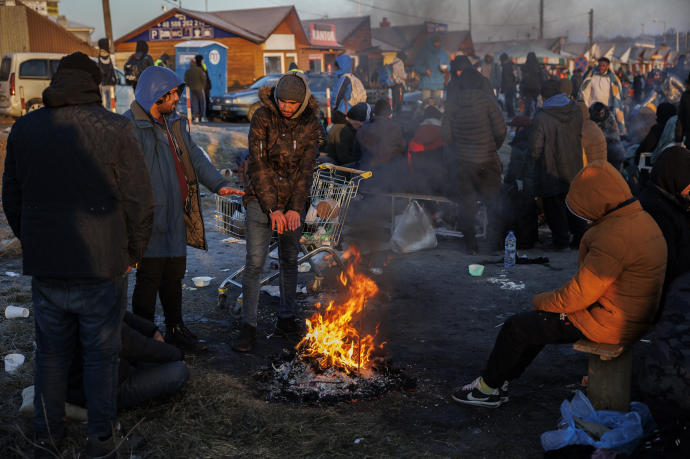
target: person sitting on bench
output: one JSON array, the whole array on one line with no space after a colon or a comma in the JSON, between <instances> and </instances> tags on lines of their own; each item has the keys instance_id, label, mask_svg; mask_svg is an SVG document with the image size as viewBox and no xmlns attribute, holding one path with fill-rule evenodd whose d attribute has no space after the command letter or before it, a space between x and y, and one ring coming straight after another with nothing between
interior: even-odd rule
<instances>
[{"instance_id":1,"label":"person sitting on bench","mask_svg":"<svg viewBox=\"0 0 690 459\"><path fill-rule=\"evenodd\" d=\"M622 175L608 163L602 160L593 162L577 174L566 197L566 203L571 212L591 224L580 242L578 268L574 276L558 289L536 295L533 299L533 311L519 313L506 320L499 333L488 361L480 377L453 392L452 399L460 403L488 407L497 407L508 401L507 382L519 377L546 344L572 343L583 338L599 343L624 344L635 342L651 327L658 306L664 280L667 258L667 249L663 234L653 219L633 197Z\"/></svg>"}]
</instances>

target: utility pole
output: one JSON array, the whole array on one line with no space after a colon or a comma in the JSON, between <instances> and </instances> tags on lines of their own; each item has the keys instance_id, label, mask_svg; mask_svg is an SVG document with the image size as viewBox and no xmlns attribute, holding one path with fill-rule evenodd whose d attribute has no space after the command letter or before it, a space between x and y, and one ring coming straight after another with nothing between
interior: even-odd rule
<instances>
[{"instance_id":1,"label":"utility pole","mask_svg":"<svg viewBox=\"0 0 690 459\"><path fill-rule=\"evenodd\" d=\"M472 26L471 5L471 0L468 0L468 16L469 30L471 36Z\"/></svg>"},{"instance_id":2,"label":"utility pole","mask_svg":"<svg viewBox=\"0 0 690 459\"><path fill-rule=\"evenodd\" d=\"M361 17L361 7L360 0L358 0L357 3L357 13L358 17Z\"/></svg>"},{"instance_id":3,"label":"utility pole","mask_svg":"<svg viewBox=\"0 0 690 459\"><path fill-rule=\"evenodd\" d=\"M104 22L107 41L108 39L110 53L114 55L113 40L112 27L111 16L110 11L109 0L102 0L102 5L104 18Z\"/></svg>"},{"instance_id":4,"label":"utility pole","mask_svg":"<svg viewBox=\"0 0 690 459\"><path fill-rule=\"evenodd\" d=\"M590 54L592 53L593 39L593 9L590 9L589 12L589 43L590 60L593 56Z\"/></svg>"},{"instance_id":5,"label":"utility pole","mask_svg":"<svg viewBox=\"0 0 690 459\"><path fill-rule=\"evenodd\" d=\"M544 7L544 1L540 0L539 11L539 39L543 39L543 27Z\"/></svg>"}]
</instances>

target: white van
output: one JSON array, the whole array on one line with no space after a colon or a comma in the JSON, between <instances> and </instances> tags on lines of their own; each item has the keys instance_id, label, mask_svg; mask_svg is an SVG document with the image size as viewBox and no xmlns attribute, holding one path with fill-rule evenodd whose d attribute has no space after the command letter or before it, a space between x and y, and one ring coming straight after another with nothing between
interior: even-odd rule
<instances>
[{"instance_id":1,"label":"white van","mask_svg":"<svg viewBox=\"0 0 690 459\"><path fill-rule=\"evenodd\" d=\"M23 88L27 112L43 107L42 94L44 89L48 86L53 75L57 69L60 60L65 54L53 53L10 53L3 55L0 64L0 114L16 117L21 116L20 88ZM118 80L116 91L117 113L124 113L129 107L134 98L132 87L126 84L123 71L115 69Z\"/></svg>"}]
</instances>

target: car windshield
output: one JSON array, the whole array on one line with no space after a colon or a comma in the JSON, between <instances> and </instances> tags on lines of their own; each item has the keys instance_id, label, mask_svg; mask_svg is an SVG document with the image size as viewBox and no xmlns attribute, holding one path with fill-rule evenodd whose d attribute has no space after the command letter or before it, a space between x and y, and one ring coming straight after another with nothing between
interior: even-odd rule
<instances>
[{"instance_id":1,"label":"car windshield","mask_svg":"<svg viewBox=\"0 0 690 459\"><path fill-rule=\"evenodd\" d=\"M268 75L270 76L266 76L262 77L253 83L250 87L250 89L259 89L265 86L269 86L274 84L279 78L279 76L274 76Z\"/></svg>"},{"instance_id":2,"label":"car windshield","mask_svg":"<svg viewBox=\"0 0 690 459\"><path fill-rule=\"evenodd\" d=\"M309 76L309 87L312 92L325 92L327 88L333 88L335 82L335 78L323 77Z\"/></svg>"}]
</instances>

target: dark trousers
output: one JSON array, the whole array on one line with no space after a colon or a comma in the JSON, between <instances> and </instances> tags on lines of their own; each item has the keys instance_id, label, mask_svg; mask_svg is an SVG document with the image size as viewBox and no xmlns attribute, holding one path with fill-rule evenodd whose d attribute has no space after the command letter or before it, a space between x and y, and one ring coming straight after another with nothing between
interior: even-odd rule
<instances>
[{"instance_id":1,"label":"dark trousers","mask_svg":"<svg viewBox=\"0 0 690 459\"><path fill-rule=\"evenodd\" d=\"M524 110L523 114L529 116L530 118L533 117L537 110L537 103L539 92L537 91L523 91L523 96Z\"/></svg>"},{"instance_id":2,"label":"dark trousers","mask_svg":"<svg viewBox=\"0 0 690 459\"><path fill-rule=\"evenodd\" d=\"M454 184L453 199L459 204L458 215L458 226L463 235L466 245L474 245L475 237L475 222L477 210L477 200L481 199L487 207L488 226L487 231L487 239L491 248L501 246L500 240L502 235L499 231L502 227L500 213L501 169L500 161L497 159L478 164L461 160L452 162L446 161L446 164L455 164L449 181Z\"/></svg>"},{"instance_id":3,"label":"dark trousers","mask_svg":"<svg viewBox=\"0 0 690 459\"><path fill-rule=\"evenodd\" d=\"M247 203L246 214L246 267L243 277L243 322L254 327L257 327L257 314L260 290L260 284L273 232L271 228L270 219L263 211L256 200L251 200ZM278 237L278 243L280 274L280 295L279 318L287 318L295 316L296 302L297 274L297 259L299 251L299 242L302 232L301 226L298 230L285 232ZM300 220L304 220L303 213Z\"/></svg>"},{"instance_id":4,"label":"dark trousers","mask_svg":"<svg viewBox=\"0 0 690 459\"><path fill-rule=\"evenodd\" d=\"M206 100L205 93L203 89L196 90L191 88L190 92L191 100L191 109L193 117L205 117L206 113Z\"/></svg>"},{"instance_id":5,"label":"dark trousers","mask_svg":"<svg viewBox=\"0 0 690 459\"><path fill-rule=\"evenodd\" d=\"M568 210L565 202L566 192L558 195L542 198L544 212L547 222L552 234L552 241L554 246L562 248L570 246L575 248L579 246L580 241L586 229L586 222L578 217ZM569 232L573 234L570 240Z\"/></svg>"},{"instance_id":6,"label":"dark trousers","mask_svg":"<svg viewBox=\"0 0 690 459\"><path fill-rule=\"evenodd\" d=\"M135 285L132 297L132 307L133 313L154 323L157 296L159 297L164 312L166 328L170 328L183 323L181 310L182 296L182 280L185 274L186 266L186 257L164 257L160 258L143 258L137 268Z\"/></svg>"},{"instance_id":7,"label":"dark trousers","mask_svg":"<svg viewBox=\"0 0 690 459\"><path fill-rule=\"evenodd\" d=\"M392 109L394 114L398 114L402 107L403 98L404 90L403 85L397 84L391 88L392 90Z\"/></svg>"},{"instance_id":8,"label":"dark trousers","mask_svg":"<svg viewBox=\"0 0 690 459\"><path fill-rule=\"evenodd\" d=\"M140 363L134 367L128 377L119 385L117 393L117 406L118 410L130 408L161 396L172 395L179 391L189 378L189 370L183 361L175 361L158 364L154 363Z\"/></svg>"},{"instance_id":9,"label":"dark trousers","mask_svg":"<svg viewBox=\"0 0 690 459\"><path fill-rule=\"evenodd\" d=\"M499 333L482 376L487 385L493 388L498 388L506 381L510 381L519 377L538 354L546 344L559 344L572 343L585 337L566 317L562 320L560 314L540 311L530 311L517 314L509 318L502 327Z\"/></svg>"},{"instance_id":10,"label":"dark trousers","mask_svg":"<svg viewBox=\"0 0 690 459\"><path fill-rule=\"evenodd\" d=\"M505 107L507 114L509 118L513 118L515 115L515 104L516 88L513 86L511 86L504 91L505 103Z\"/></svg>"},{"instance_id":11,"label":"dark trousers","mask_svg":"<svg viewBox=\"0 0 690 459\"><path fill-rule=\"evenodd\" d=\"M76 347L79 342L83 350L84 368L83 380L88 408L88 434L101 437L109 435L116 418L116 397L118 358L121 345L121 325L126 307L126 276L110 280L60 280L34 277L32 281L32 291L35 319L36 345L34 415L35 435L40 438L51 436L59 438L64 431L65 402L67 397L69 372Z\"/></svg>"}]
</instances>

